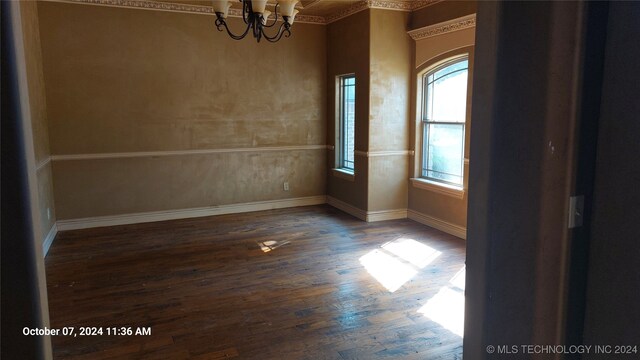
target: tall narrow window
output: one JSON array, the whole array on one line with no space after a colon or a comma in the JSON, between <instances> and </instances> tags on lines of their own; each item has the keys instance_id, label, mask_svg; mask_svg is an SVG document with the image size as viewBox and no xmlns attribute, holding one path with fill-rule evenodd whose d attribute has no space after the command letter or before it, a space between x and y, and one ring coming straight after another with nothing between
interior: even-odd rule
<instances>
[{"instance_id":1,"label":"tall narrow window","mask_svg":"<svg viewBox=\"0 0 640 360\"><path fill-rule=\"evenodd\" d=\"M423 92L422 121L423 134L422 147L422 162L421 177L431 180L457 186L462 186L463 182L464 148L468 69L468 58L459 59L444 64L426 73L423 78Z\"/></svg>"},{"instance_id":2,"label":"tall narrow window","mask_svg":"<svg viewBox=\"0 0 640 360\"><path fill-rule=\"evenodd\" d=\"M338 163L338 168L353 172L354 168L355 134L355 94L356 80L354 75L339 76L338 94L339 110L338 132L339 130Z\"/></svg>"}]
</instances>

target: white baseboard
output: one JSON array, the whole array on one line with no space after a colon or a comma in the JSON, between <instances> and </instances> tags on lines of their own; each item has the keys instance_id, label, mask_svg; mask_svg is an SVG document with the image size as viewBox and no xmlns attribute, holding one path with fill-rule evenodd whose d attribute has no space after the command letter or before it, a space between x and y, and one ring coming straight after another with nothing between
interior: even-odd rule
<instances>
[{"instance_id":1,"label":"white baseboard","mask_svg":"<svg viewBox=\"0 0 640 360\"><path fill-rule=\"evenodd\" d=\"M47 257L46 256L56 236L58 231L57 225L58 224L54 223L49 231L46 236L43 242L43 257Z\"/></svg>"},{"instance_id":2,"label":"white baseboard","mask_svg":"<svg viewBox=\"0 0 640 360\"><path fill-rule=\"evenodd\" d=\"M409 209L407 213L409 219L410 219L452 235L466 240L466 227L464 227L454 224L448 222L413 210Z\"/></svg>"},{"instance_id":3,"label":"white baseboard","mask_svg":"<svg viewBox=\"0 0 640 360\"><path fill-rule=\"evenodd\" d=\"M58 231L74 230L99 227L130 224L151 222L218 215L268 210L292 207L305 206L323 204L328 201L325 195L307 197L264 201L246 203L223 205L212 207L195 208L175 210L147 212L86 218L63 220L58 220L57 225Z\"/></svg>"},{"instance_id":4,"label":"white baseboard","mask_svg":"<svg viewBox=\"0 0 640 360\"><path fill-rule=\"evenodd\" d=\"M407 218L407 209L394 209L392 210L372 211L368 211L366 215L366 222L372 222L383 221L388 220L403 219Z\"/></svg>"},{"instance_id":5,"label":"white baseboard","mask_svg":"<svg viewBox=\"0 0 640 360\"><path fill-rule=\"evenodd\" d=\"M407 218L407 209L399 209L375 211L366 211L330 196L327 196L327 203L332 206L341 210L357 218L367 222L374 222L387 220L402 219Z\"/></svg>"},{"instance_id":6,"label":"white baseboard","mask_svg":"<svg viewBox=\"0 0 640 360\"><path fill-rule=\"evenodd\" d=\"M353 216L363 221L367 221L367 212L354 206L330 196L326 196L326 203Z\"/></svg>"}]
</instances>

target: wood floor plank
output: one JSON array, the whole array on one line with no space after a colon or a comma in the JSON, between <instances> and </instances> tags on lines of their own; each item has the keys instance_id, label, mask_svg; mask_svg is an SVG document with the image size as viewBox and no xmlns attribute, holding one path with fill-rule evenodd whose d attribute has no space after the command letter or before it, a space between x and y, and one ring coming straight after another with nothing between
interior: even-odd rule
<instances>
[{"instance_id":1,"label":"wood floor plank","mask_svg":"<svg viewBox=\"0 0 640 360\"><path fill-rule=\"evenodd\" d=\"M462 291L453 285L453 277L464 267L465 241L406 219L372 223L363 222L331 207L324 205L250 213L60 232L46 259L51 324L52 328L81 327L151 328L151 335L109 335L53 337L54 359L206 359L460 359L462 351L462 339L452 327L428 312L448 301L441 296L462 296ZM420 266L413 263L422 250L434 257ZM269 242L288 242L281 246L265 247ZM399 244L408 248L393 248Z\"/></svg>"}]
</instances>

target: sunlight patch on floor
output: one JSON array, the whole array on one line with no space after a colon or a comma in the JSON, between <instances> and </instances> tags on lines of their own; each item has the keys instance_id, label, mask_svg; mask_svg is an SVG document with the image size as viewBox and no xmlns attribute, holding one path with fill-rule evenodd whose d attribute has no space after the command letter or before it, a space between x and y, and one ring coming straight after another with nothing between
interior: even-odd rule
<instances>
[{"instance_id":1,"label":"sunlight patch on floor","mask_svg":"<svg viewBox=\"0 0 640 360\"><path fill-rule=\"evenodd\" d=\"M382 245L383 249L397 256L422 269L430 263L442 253L432 248L413 239L400 238Z\"/></svg>"},{"instance_id":2,"label":"sunlight patch on floor","mask_svg":"<svg viewBox=\"0 0 640 360\"><path fill-rule=\"evenodd\" d=\"M454 276L449 282L455 287L459 289L464 291L466 289L465 288L466 266L463 266Z\"/></svg>"},{"instance_id":3,"label":"sunlight patch on floor","mask_svg":"<svg viewBox=\"0 0 640 360\"><path fill-rule=\"evenodd\" d=\"M441 252L434 249L413 239L403 238L399 238L395 240L385 243L379 248L373 250L360 258L360 262L371 275L390 292L394 292L416 275L419 271L441 255Z\"/></svg>"},{"instance_id":4,"label":"sunlight patch on floor","mask_svg":"<svg viewBox=\"0 0 640 360\"><path fill-rule=\"evenodd\" d=\"M428 318L444 327L444 328L463 338L464 330L464 297L463 293L452 289L448 287L444 287L424 305L418 311Z\"/></svg>"},{"instance_id":5,"label":"sunlight patch on floor","mask_svg":"<svg viewBox=\"0 0 640 360\"><path fill-rule=\"evenodd\" d=\"M405 283L418 273L416 270L408 264L404 263L392 256L378 249L375 249L366 254L359 259L360 262L371 275L390 292L394 292L400 288Z\"/></svg>"},{"instance_id":6,"label":"sunlight patch on floor","mask_svg":"<svg viewBox=\"0 0 640 360\"><path fill-rule=\"evenodd\" d=\"M291 243L287 240L283 240L285 241L272 241L258 242L258 245L264 253L274 250L279 247Z\"/></svg>"}]
</instances>

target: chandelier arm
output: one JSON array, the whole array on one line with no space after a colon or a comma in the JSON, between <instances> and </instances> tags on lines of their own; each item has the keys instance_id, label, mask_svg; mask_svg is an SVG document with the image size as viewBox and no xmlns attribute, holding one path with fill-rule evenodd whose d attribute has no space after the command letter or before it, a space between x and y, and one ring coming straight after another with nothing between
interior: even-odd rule
<instances>
[{"instance_id":1,"label":"chandelier arm","mask_svg":"<svg viewBox=\"0 0 640 360\"><path fill-rule=\"evenodd\" d=\"M278 11L279 3L276 3L275 7L274 8L274 20L272 24L270 25L266 25L267 21L266 20L268 19L265 19L265 23L263 26L263 27L270 28L274 26L277 23L278 19Z\"/></svg>"},{"instance_id":2,"label":"chandelier arm","mask_svg":"<svg viewBox=\"0 0 640 360\"><path fill-rule=\"evenodd\" d=\"M265 34L264 35L265 39L270 42L274 43L280 40L283 36L288 37L291 35L290 29L290 25L288 23L284 22L280 27L277 33L272 37L270 37Z\"/></svg>"},{"instance_id":3,"label":"chandelier arm","mask_svg":"<svg viewBox=\"0 0 640 360\"><path fill-rule=\"evenodd\" d=\"M215 24L217 28L220 32L224 30L220 27L223 26L226 31L231 38L235 40L239 40L243 39L251 28L251 24L248 24L248 25L246 29L242 35L236 35L232 33L226 23L227 22L222 19L218 18L217 20L216 18Z\"/></svg>"},{"instance_id":4,"label":"chandelier arm","mask_svg":"<svg viewBox=\"0 0 640 360\"><path fill-rule=\"evenodd\" d=\"M249 24L249 22L247 18L247 13L248 15L250 11L249 7L248 0L239 0L242 2L243 6L242 5L243 11L242 9L243 20L245 24Z\"/></svg>"},{"instance_id":5,"label":"chandelier arm","mask_svg":"<svg viewBox=\"0 0 640 360\"><path fill-rule=\"evenodd\" d=\"M261 38L264 33L264 32L261 26L260 19L256 16L254 14L254 21L252 22L253 26L253 35L254 37L257 41L259 43Z\"/></svg>"}]
</instances>

